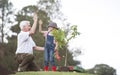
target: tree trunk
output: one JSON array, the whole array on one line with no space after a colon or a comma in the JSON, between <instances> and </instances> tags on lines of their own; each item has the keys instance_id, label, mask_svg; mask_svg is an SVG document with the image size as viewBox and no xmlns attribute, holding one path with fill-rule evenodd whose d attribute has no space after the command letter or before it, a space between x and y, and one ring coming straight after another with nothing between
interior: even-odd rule
<instances>
[{"instance_id":1,"label":"tree trunk","mask_svg":"<svg viewBox=\"0 0 120 75\"><path fill-rule=\"evenodd\" d=\"M3 30L4 26L4 10L5 10L3 5L2 10L2 21L1 32L2 34L1 39L1 43L5 42L4 41L4 40L3 37L4 39L4 34Z\"/></svg>"},{"instance_id":2,"label":"tree trunk","mask_svg":"<svg viewBox=\"0 0 120 75\"><path fill-rule=\"evenodd\" d=\"M65 62L64 66L67 66L67 55L68 57L67 52L67 48L66 51L65 58Z\"/></svg>"}]
</instances>

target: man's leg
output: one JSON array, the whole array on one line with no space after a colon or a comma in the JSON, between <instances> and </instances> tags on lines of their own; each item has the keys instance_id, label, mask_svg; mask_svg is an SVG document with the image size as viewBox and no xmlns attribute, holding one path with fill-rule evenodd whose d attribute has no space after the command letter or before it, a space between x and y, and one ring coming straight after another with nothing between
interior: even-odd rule
<instances>
[{"instance_id":1,"label":"man's leg","mask_svg":"<svg viewBox=\"0 0 120 75\"><path fill-rule=\"evenodd\" d=\"M20 71L27 71L27 67L28 67L31 61L33 61L34 57L32 54L22 54L22 61L20 65L19 63Z\"/></svg>"},{"instance_id":2,"label":"man's leg","mask_svg":"<svg viewBox=\"0 0 120 75\"><path fill-rule=\"evenodd\" d=\"M29 65L29 63L28 63L23 66L19 65L19 67L18 71L20 72L27 71L27 69Z\"/></svg>"},{"instance_id":3,"label":"man's leg","mask_svg":"<svg viewBox=\"0 0 120 75\"><path fill-rule=\"evenodd\" d=\"M40 70L34 61L30 62L30 63L27 69L29 71L40 71Z\"/></svg>"}]
</instances>

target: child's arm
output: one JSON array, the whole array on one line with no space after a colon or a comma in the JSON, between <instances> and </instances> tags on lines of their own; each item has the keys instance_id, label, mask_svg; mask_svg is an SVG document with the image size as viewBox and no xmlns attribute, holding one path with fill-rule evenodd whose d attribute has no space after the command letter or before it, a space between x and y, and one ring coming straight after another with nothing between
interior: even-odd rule
<instances>
[{"instance_id":1,"label":"child's arm","mask_svg":"<svg viewBox=\"0 0 120 75\"><path fill-rule=\"evenodd\" d=\"M59 62L61 58L58 51L58 42L55 42L55 51L54 49L55 53L55 57Z\"/></svg>"},{"instance_id":2,"label":"child's arm","mask_svg":"<svg viewBox=\"0 0 120 75\"><path fill-rule=\"evenodd\" d=\"M43 24L42 20L39 20L39 32L43 33L44 35L46 32L47 31L43 31L42 28L42 24Z\"/></svg>"},{"instance_id":3,"label":"child's arm","mask_svg":"<svg viewBox=\"0 0 120 75\"><path fill-rule=\"evenodd\" d=\"M55 51L58 50L58 43L59 42L55 41Z\"/></svg>"}]
</instances>

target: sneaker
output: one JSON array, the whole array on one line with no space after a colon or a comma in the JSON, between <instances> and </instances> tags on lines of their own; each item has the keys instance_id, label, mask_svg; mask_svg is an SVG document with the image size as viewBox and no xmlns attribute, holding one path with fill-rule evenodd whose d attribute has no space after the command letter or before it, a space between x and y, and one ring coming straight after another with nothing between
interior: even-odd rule
<instances>
[{"instance_id":1,"label":"sneaker","mask_svg":"<svg viewBox=\"0 0 120 75\"><path fill-rule=\"evenodd\" d=\"M21 70L19 66L18 68L18 72L22 71Z\"/></svg>"}]
</instances>

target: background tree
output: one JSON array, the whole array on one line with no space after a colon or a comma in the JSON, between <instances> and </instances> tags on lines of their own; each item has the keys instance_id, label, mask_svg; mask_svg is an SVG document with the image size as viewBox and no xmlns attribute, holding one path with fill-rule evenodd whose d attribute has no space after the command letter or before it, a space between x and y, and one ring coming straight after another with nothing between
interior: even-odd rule
<instances>
[{"instance_id":1,"label":"background tree","mask_svg":"<svg viewBox=\"0 0 120 75\"><path fill-rule=\"evenodd\" d=\"M93 67L95 68L90 69L89 72L94 74L101 75L116 75L116 70L112 67L108 66L110 65L104 64L98 64Z\"/></svg>"},{"instance_id":2,"label":"background tree","mask_svg":"<svg viewBox=\"0 0 120 75\"><path fill-rule=\"evenodd\" d=\"M12 8L13 6L11 2L8 1L10 0L0 0L0 13L1 11L0 18L1 16L0 21L1 19L0 26L0 43L2 43L6 42L7 44L8 40L7 41L8 36L11 37L13 35L17 35L10 30L10 29L14 22L14 17Z\"/></svg>"},{"instance_id":3,"label":"background tree","mask_svg":"<svg viewBox=\"0 0 120 75\"><path fill-rule=\"evenodd\" d=\"M94 70L95 74L102 75L116 75L116 70L108 65L104 64L97 64L99 65L95 65Z\"/></svg>"},{"instance_id":4,"label":"background tree","mask_svg":"<svg viewBox=\"0 0 120 75\"><path fill-rule=\"evenodd\" d=\"M80 48L75 48L71 50L71 52L73 56L74 57L75 57L79 56L82 52Z\"/></svg>"},{"instance_id":5,"label":"background tree","mask_svg":"<svg viewBox=\"0 0 120 75\"><path fill-rule=\"evenodd\" d=\"M62 12L60 11L61 5L61 0L39 0L37 5L41 11L42 9L44 11L49 14L47 15L49 16L51 20L56 19L60 19L61 18Z\"/></svg>"}]
</instances>

